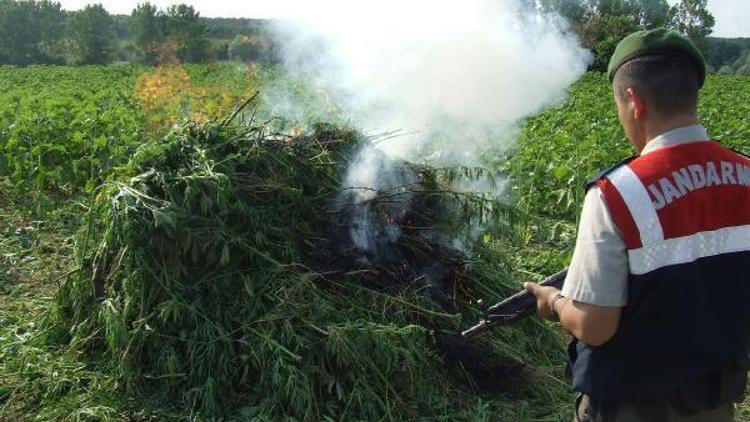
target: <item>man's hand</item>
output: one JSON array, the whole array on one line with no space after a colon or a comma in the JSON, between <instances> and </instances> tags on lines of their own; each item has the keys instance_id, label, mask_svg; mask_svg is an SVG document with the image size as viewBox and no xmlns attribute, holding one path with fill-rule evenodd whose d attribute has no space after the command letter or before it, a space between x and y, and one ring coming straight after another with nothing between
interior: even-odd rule
<instances>
[{"instance_id":1,"label":"man's hand","mask_svg":"<svg viewBox=\"0 0 750 422\"><path fill-rule=\"evenodd\" d=\"M618 329L622 308L597 306L571 300L564 297L555 302L557 313L552 310L552 301L559 289L551 287L542 287L535 283L524 283L524 288L537 297L537 312L542 319L557 320L554 316L559 316L560 323L566 330L578 339L591 346L598 346L602 345L611 339Z\"/></svg>"},{"instance_id":2,"label":"man's hand","mask_svg":"<svg viewBox=\"0 0 750 422\"><path fill-rule=\"evenodd\" d=\"M555 321L557 321L557 316L552 308L552 304L551 302L554 297L560 290L553 287L545 287L532 282L528 282L524 284L524 289L533 294L537 299L537 312L540 318Z\"/></svg>"}]
</instances>

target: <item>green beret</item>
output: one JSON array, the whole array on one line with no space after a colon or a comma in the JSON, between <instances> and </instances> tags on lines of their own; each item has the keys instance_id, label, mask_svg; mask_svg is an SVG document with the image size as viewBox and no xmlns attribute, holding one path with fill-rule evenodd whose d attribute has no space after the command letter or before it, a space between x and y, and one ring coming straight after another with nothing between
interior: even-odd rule
<instances>
[{"instance_id":1,"label":"green beret","mask_svg":"<svg viewBox=\"0 0 750 422\"><path fill-rule=\"evenodd\" d=\"M661 28L651 30L639 31L629 35L620 42L611 58L608 69L609 82L613 82L616 73L622 65L635 58L652 54L667 54L682 53L694 61L699 71L699 85L703 86L706 76L706 64L703 55L693 42L675 31Z\"/></svg>"}]
</instances>

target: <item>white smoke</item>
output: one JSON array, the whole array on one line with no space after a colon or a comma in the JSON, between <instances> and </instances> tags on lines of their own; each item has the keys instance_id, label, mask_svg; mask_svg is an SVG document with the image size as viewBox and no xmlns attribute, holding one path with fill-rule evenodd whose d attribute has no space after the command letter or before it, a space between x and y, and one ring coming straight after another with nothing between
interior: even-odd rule
<instances>
[{"instance_id":1,"label":"white smoke","mask_svg":"<svg viewBox=\"0 0 750 422\"><path fill-rule=\"evenodd\" d=\"M343 0L301 3L293 19L278 22L275 29L282 48L285 70L296 80L302 80L340 109L344 117L365 134L400 131L402 135L382 140L373 147L364 147L352 162L344 186L348 193L341 198L362 205L355 208L350 235L355 245L364 250L376 250L373 222L376 218L366 204L380 194L394 191L415 177L399 171L396 159L415 159L435 164L476 165L487 151L501 152L513 143L524 119L552 103L563 99L567 88L584 73L591 56L580 45L559 17L539 15L528 0L482 0L454 1L417 0ZM485 181L465 182L456 188L486 191L497 198L500 188L493 193ZM386 235L393 243L401 233L395 226ZM410 201L408 191L401 193L401 201ZM463 244L452 247L463 250Z\"/></svg>"},{"instance_id":2,"label":"white smoke","mask_svg":"<svg viewBox=\"0 0 750 422\"><path fill-rule=\"evenodd\" d=\"M401 158L425 157L455 164L475 164L483 151L510 145L522 120L550 104L563 98L567 88L585 72L590 57L559 18L540 15L523 0L479 0L457 1L413 0L364 0L360 1L321 1L301 3L293 18L276 24L287 71L308 81L338 104L353 125L364 131L402 130L404 135L379 144L378 149ZM421 150L427 140L431 142L429 151Z\"/></svg>"}]
</instances>

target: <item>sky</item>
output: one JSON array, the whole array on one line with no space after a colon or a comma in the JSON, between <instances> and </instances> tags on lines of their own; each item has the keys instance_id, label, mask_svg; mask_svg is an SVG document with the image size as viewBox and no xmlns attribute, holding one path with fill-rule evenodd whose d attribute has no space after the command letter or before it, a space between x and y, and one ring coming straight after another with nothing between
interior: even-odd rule
<instances>
[{"instance_id":1,"label":"sky","mask_svg":"<svg viewBox=\"0 0 750 422\"><path fill-rule=\"evenodd\" d=\"M180 0L149 0L160 8L165 8L174 3L184 3L193 5L203 17L233 17L262 18L298 16L305 13L305 9L312 10L316 2L311 0ZM708 0L708 6L716 20L716 24L713 35L720 37L750 37L750 0ZM96 2L101 3L112 14L130 14L133 8L145 0L59 0L65 10L77 10L89 3ZM670 4L674 4L677 0L668 0Z\"/></svg>"}]
</instances>

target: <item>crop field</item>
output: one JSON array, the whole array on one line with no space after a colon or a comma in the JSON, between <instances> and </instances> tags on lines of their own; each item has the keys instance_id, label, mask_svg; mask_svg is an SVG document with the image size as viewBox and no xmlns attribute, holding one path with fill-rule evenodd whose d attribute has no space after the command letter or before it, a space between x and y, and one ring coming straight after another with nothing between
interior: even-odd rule
<instances>
[{"instance_id":1,"label":"crop field","mask_svg":"<svg viewBox=\"0 0 750 422\"><path fill-rule=\"evenodd\" d=\"M572 255L585 180L633 153L617 120L610 87L602 74L590 73L573 85L566 100L526 120L511 151L485 159L483 168L434 168L422 163L395 163L400 188L384 192L389 201L372 201L362 215L357 196L342 189L343 171L369 139L350 127L324 94L287 80L279 69L221 65L189 65L154 69L134 66L0 68L0 420L63 421L236 420L387 420L570 421L573 397L565 373L565 332L534 317L485 334L470 344L456 339L455 333L474 324L479 318L473 299L496 301L520 289L525 280L539 280L564 268ZM712 75L702 93L700 116L715 140L750 154L750 78ZM457 191L461 179L507 179L507 193L500 199ZM279 105L267 91L282 84L295 106ZM378 232L365 246L355 234L364 225ZM750 421L750 404L737 406L736 420ZM446 232L466 246L459 248L444 239Z\"/></svg>"}]
</instances>

